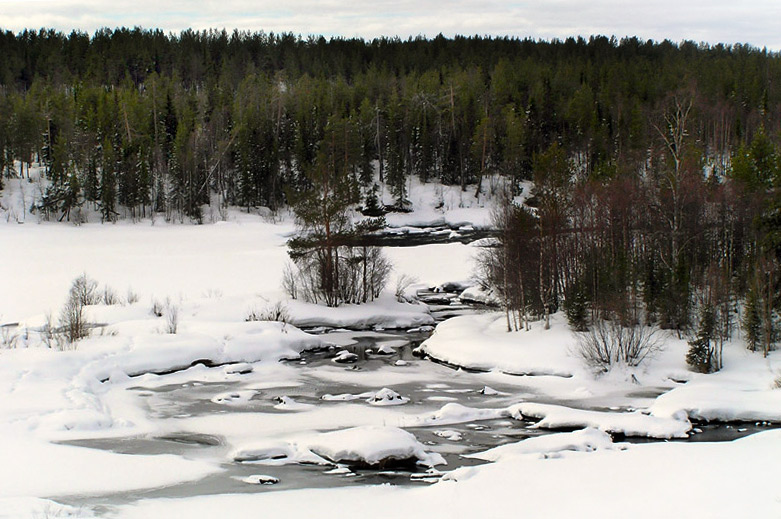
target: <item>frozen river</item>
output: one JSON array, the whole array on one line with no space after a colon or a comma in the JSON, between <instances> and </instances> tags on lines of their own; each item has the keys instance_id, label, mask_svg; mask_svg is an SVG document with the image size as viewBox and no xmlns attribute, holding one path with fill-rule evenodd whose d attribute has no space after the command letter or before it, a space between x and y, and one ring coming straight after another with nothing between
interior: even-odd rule
<instances>
[{"instance_id":1,"label":"frozen river","mask_svg":"<svg viewBox=\"0 0 781 519\"><path fill-rule=\"evenodd\" d=\"M213 374L225 372L224 367L200 367L156 378L153 384L140 383L127 389L164 433L120 438L77 440L69 444L127 454L170 454L217 464L220 470L204 478L157 489L90 496L68 496L58 501L97 510L151 498L174 498L204 495L267 492L303 488L326 488L366 484L425 485L437 481L445 471L482 462L464 456L553 431L534 428L534 422L506 417L483 419L473 412L444 425L414 424L414 418L439 411L447 404L457 404L467 409L500 409L522 401L568 405L536 393L523 377L458 370L416 356L414 350L432 331L427 329L410 332L327 330L321 336L333 346L317 352L305 352L300 359L244 370L240 367L222 380ZM254 440L267 438L284 439L378 421L391 425L401 424L432 452L442 455L448 463L432 469L407 463L376 468L334 464L323 465L269 460L259 463L236 457L236 437ZM691 440L730 440L765 428L761 425L700 425ZM648 405L663 389L650 389L629 396L626 407ZM443 305L434 309L439 318L476 310L461 305ZM375 396L385 388L391 389L379 395L399 405L376 405ZM258 484L258 476L267 477L269 484ZM617 412L627 408L612 407Z\"/></svg>"}]
</instances>

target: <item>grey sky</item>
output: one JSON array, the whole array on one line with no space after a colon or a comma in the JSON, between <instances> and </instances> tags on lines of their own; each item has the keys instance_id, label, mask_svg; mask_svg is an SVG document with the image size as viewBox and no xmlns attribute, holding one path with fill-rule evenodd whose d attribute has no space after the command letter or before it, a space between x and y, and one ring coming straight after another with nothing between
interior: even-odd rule
<instances>
[{"instance_id":1,"label":"grey sky","mask_svg":"<svg viewBox=\"0 0 781 519\"><path fill-rule=\"evenodd\" d=\"M680 41L684 39L714 43L745 43L781 51L781 1L777 0L647 0L640 2L632 0L511 0L376 0L360 2L325 0L0 0L0 28L16 31L26 28L52 27L66 32L75 29L91 32L100 27L139 26L177 32L186 28L202 29L217 28L290 32L303 35L315 34L370 37L378 36L453 35L457 34L506 35L549 39L580 35L602 34L619 36L636 35L644 39Z\"/></svg>"}]
</instances>

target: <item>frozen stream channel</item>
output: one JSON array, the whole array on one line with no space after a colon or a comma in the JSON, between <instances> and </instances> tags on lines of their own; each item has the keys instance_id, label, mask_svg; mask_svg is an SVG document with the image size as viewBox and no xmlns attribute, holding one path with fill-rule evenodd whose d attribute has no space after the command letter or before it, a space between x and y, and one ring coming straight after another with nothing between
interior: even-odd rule
<instances>
[{"instance_id":1,"label":"frozen stream channel","mask_svg":"<svg viewBox=\"0 0 781 519\"><path fill-rule=\"evenodd\" d=\"M463 456L552 431L530 428L534 422L517 420L507 417L482 419L473 412L443 425L416 424L415 418L437 412L450 403L473 409L501 409L520 402L570 404L537 394L528 385L528 378L494 373L477 373L458 370L416 357L412 350L431 334L431 330L400 332L335 330L322 335L333 347L322 351L305 353L300 359L274 365L238 366L234 368L197 366L181 372L151 378L139 377L139 383L129 389L161 432L139 437L79 440L69 444L127 454L169 454L216 463L221 470L205 478L168 487L105 495L60 497L58 501L99 511L141 499L186 497L198 495L265 492L289 489L389 483L409 485L424 485L436 481L442 472L481 462ZM399 425L416 437L429 452L441 454L448 464L431 468L409 464L370 469L358 466L297 463L253 463L235 454L242 444L260 440L290 441L303 435L366 425ZM755 432L756 427L707 427L692 439L727 440ZM666 387L623 397L626 408L610 407L613 411L648 406ZM372 398L386 387L399 397L398 405L376 405ZM450 305L435 308L440 317L475 311L467 307ZM269 476L273 484L258 484L258 475ZM592 409L608 409L595 402Z\"/></svg>"}]
</instances>

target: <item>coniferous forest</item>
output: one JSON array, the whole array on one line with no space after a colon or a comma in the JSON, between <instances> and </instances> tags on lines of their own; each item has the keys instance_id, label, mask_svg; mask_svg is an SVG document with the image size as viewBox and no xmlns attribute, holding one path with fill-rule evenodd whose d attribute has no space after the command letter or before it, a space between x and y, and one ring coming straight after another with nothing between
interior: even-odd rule
<instances>
[{"instance_id":1,"label":"coniferous forest","mask_svg":"<svg viewBox=\"0 0 781 519\"><path fill-rule=\"evenodd\" d=\"M500 244L483 257L484 280L499 292L516 326L530 314L541 316L565 307L574 327L585 328L600 315L647 321L678 330L698 329L689 363L705 372L719 368L718 342L741 324L750 347L767 350L774 343L781 245L781 155L781 55L743 45L712 45L598 37L548 41L510 38L469 37L366 40L223 31L168 33L138 29L103 30L92 35L48 30L0 33L0 179L28 175L31 162L42 162L48 182L35 210L52 221L75 219L80 207L98 208L104 222L162 214L166 218L201 222L205 205L277 208L297 201L306 193L337 185L344 202L370 206L376 172L392 192L398 208L405 208L410 177L460 186L475 197L483 196L487 177L504 176L513 191L495 216ZM509 202L524 179L534 181L532 195L524 206ZM746 308L737 323L735 310L739 302Z\"/></svg>"}]
</instances>

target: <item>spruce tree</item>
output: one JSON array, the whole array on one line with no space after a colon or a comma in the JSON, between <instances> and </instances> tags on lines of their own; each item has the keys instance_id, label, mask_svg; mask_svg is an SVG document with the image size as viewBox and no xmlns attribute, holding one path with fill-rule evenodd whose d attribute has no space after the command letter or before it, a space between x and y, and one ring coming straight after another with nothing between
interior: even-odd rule
<instances>
[{"instance_id":1,"label":"spruce tree","mask_svg":"<svg viewBox=\"0 0 781 519\"><path fill-rule=\"evenodd\" d=\"M565 299L565 310L569 326L575 331L582 332L588 330L588 298L582 286L577 286L570 298Z\"/></svg>"},{"instance_id":2,"label":"spruce tree","mask_svg":"<svg viewBox=\"0 0 781 519\"><path fill-rule=\"evenodd\" d=\"M760 311L760 303L756 288L751 287L747 293L745 303L743 314L741 321L741 327L745 335L746 346L752 351L756 351L761 342L762 330L762 321Z\"/></svg>"},{"instance_id":3,"label":"spruce tree","mask_svg":"<svg viewBox=\"0 0 781 519\"><path fill-rule=\"evenodd\" d=\"M687 364L695 371L702 373L710 373L717 370L714 348L710 342L714 340L715 322L715 314L712 306L706 303L702 307L700 313L700 319L696 338L692 341L689 341L689 348L686 358Z\"/></svg>"}]
</instances>

